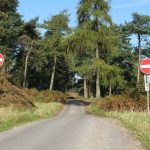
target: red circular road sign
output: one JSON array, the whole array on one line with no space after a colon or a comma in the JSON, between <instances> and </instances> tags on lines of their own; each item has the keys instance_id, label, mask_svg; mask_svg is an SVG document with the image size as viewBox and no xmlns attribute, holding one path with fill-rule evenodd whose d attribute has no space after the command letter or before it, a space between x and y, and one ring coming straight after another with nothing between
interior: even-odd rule
<instances>
[{"instance_id":1,"label":"red circular road sign","mask_svg":"<svg viewBox=\"0 0 150 150\"><path fill-rule=\"evenodd\" d=\"M0 66L2 66L4 62L4 57L0 52Z\"/></svg>"},{"instance_id":2,"label":"red circular road sign","mask_svg":"<svg viewBox=\"0 0 150 150\"><path fill-rule=\"evenodd\" d=\"M142 60L140 64L140 68L141 72L143 72L145 74L150 74L150 58L148 58L143 60Z\"/></svg>"}]
</instances>

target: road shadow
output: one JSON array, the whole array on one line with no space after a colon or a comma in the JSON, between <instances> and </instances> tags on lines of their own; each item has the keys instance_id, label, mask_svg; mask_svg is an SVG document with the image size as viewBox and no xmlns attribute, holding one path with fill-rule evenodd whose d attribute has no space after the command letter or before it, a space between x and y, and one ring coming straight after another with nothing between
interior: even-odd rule
<instances>
[{"instance_id":1,"label":"road shadow","mask_svg":"<svg viewBox=\"0 0 150 150\"><path fill-rule=\"evenodd\" d=\"M91 104L92 103L82 100L72 99L68 99L66 103L67 105L71 105L82 106L86 106Z\"/></svg>"}]
</instances>

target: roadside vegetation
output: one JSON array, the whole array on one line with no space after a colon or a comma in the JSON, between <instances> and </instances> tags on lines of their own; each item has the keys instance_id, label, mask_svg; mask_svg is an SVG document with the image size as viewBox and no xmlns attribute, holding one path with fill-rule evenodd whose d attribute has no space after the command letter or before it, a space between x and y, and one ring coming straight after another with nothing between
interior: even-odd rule
<instances>
[{"instance_id":1,"label":"roadside vegetation","mask_svg":"<svg viewBox=\"0 0 150 150\"><path fill-rule=\"evenodd\" d=\"M31 109L25 110L18 110L14 109L12 105L5 107L1 107L0 110L0 132L17 126L30 122L37 120L46 118L53 117L58 114L63 107L63 104L55 102L47 103L41 102L37 102L36 104L35 102L35 107Z\"/></svg>"},{"instance_id":2,"label":"roadside vegetation","mask_svg":"<svg viewBox=\"0 0 150 150\"><path fill-rule=\"evenodd\" d=\"M46 118L53 117L59 113L59 112L63 107L63 105L66 101L66 96L63 92L44 90L46 91L39 91L36 89L18 88L9 82L6 74L2 73L4 74L0 74L0 92L1 90L0 99L0 132L17 126L25 123L30 122L37 120Z\"/></svg>"},{"instance_id":3,"label":"roadside vegetation","mask_svg":"<svg viewBox=\"0 0 150 150\"><path fill-rule=\"evenodd\" d=\"M142 110L147 110L145 109L146 105L146 100L143 99L142 101L135 101L130 99L126 97L121 96L115 97L109 97L103 98L100 100L95 100L89 107L88 105L87 111L95 115L105 117L112 117L117 119L121 121L123 125L133 132L143 144L146 148L148 150L150 150L150 127L149 129L150 121L150 114L147 113Z\"/></svg>"},{"instance_id":4,"label":"roadside vegetation","mask_svg":"<svg viewBox=\"0 0 150 150\"><path fill-rule=\"evenodd\" d=\"M107 111L107 116L116 118L122 121L123 124L129 129L133 131L136 136L137 134L137 136L146 148L148 150L150 150L150 127L149 129L150 121L150 115L146 113L142 112L122 112L124 113L118 112L110 112L108 113Z\"/></svg>"}]
</instances>

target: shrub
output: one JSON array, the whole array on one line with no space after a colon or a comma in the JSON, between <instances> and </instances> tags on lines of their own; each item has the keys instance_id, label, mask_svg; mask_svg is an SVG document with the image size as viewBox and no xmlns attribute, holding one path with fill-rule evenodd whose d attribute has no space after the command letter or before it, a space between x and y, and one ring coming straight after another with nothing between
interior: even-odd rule
<instances>
[{"instance_id":1,"label":"shrub","mask_svg":"<svg viewBox=\"0 0 150 150\"><path fill-rule=\"evenodd\" d=\"M108 97L102 98L98 100L97 99L96 106L100 109L102 109L106 111L144 111L146 108L146 100L143 99L135 100L130 97L126 96L115 96L111 97Z\"/></svg>"},{"instance_id":2,"label":"shrub","mask_svg":"<svg viewBox=\"0 0 150 150\"><path fill-rule=\"evenodd\" d=\"M35 108L34 101L45 102L60 102L65 103L66 101L66 95L61 92L55 91L49 92L51 91L41 91L41 92L35 89L27 89L19 88L15 86L11 83L10 83L6 74L4 73L0 73L0 106L7 106L11 105L14 109L32 109L34 106Z\"/></svg>"},{"instance_id":3,"label":"shrub","mask_svg":"<svg viewBox=\"0 0 150 150\"><path fill-rule=\"evenodd\" d=\"M4 73L0 73L0 106L7 106L11 105L14 107L12 108L19 109L30 109L34 107L34 105L30 100L28 97L29 96L25 94L23 90L11 84L8 80L8 76Z\"/></svg>"},{"instance_id":4,"label":"shrub","mask_svg":"<svg viewBox=\"0 0 150 150\"><path fill-rule=\"evenodd\" d=\"M26 94L29 96L31 101L36 102L36 101L39 102L48 102L46 103L51 102L58 102L65 103L66 101L66 95L64 93L57 91L49 91L47 90L43 91L39 91L35 89L32 89L28 90L30 89L25 89Z\"/></svg>"}]
</instances>

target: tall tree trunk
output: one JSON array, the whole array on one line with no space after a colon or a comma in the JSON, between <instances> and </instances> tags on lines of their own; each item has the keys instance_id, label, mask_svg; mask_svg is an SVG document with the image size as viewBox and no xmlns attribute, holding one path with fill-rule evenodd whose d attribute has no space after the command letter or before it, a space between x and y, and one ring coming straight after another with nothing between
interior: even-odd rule
<instances>
[{"instance_id":1,"label":"tall tree trunk","mask_svg":"<svg viewBox=\"0 0 150 150\"><path fill-rule=\"evenodd\" d=\"M91 86L89 82L88 87L88 97L92 97L92 95Z\"/></svg>"},{"instance_id":2,"label":"tall tree trunk","mask_svg":"<svg viewBox=\"0 0 150 150\"><path fill-rule=\"evenodd\" d=\"M87 80L85 76L84 81L84 98L88 98L88 93L87 84Z\"/></svg>"},{"instance_id":3,"label":"tall tree trunk","mask_svg":"<svg viewBox=\"0 0 150 150\"><path fill-rule=\"evenodd\" d=\"M28 52L27 53L25 60L25 65L24 72L23 85L24 89L26 86L26 80L27 76L28 64L28 60L33 46L33 42L32 40L31 46Z\"/></svg>"},{"instance_id":4,"label":"tall tree trunk","mask_svg":"<svg viewBox=\"0 0 150 150\"><path fill-rule=\"evenodd\" d=\"M69 47L68 45L66 53L68 54L69 52Z\"/></svg>"},{"instance_id":5,"label":"tall tree trunk","mask_svg":"<svg viewBox=\"0 0 150 150\"><path fill-rule=\"evenodd\" d=\"M54 56L54 63L52 72L51 77L50 85L49 90L52 91L53 87L54 80L56 67L57 58L58 57Z\"/></svg>"},{"instance_id":6,"label":"tall tree trunk","mask_svg":"<svg viewBox=\"0 0 150 150\"><path fill-rule=\"evenodd\" d=\"M138 62L137 75L137 87L139 85L140 79L140 68L141 54L141 37L139 33L138 36L138 52L139 50L138 57Z\"/></svg>"},{"instance_id":7,"label":"tall tree trunk","mask_svg":"<svg viewBox=\"0 0 150 150\"><path fill-rule=\"evenodd\" d=\"M112 92L112 82L110 78L109 87L109 95L111 98Z\"/></svg>"},{"instance_id":8,"label":"tall tree trunk","mask_svg":"<svg viewBox=\"0 0 150 150\"><path fill-rule=\"evenodd\" d=\"M100 76L98 70L96 73L96 98L99 98L101 96L100 89L100 79L99 81ZM96 48L96 58L99 59L99 50L100 49Z\"/></svg>"}]
</instances>

